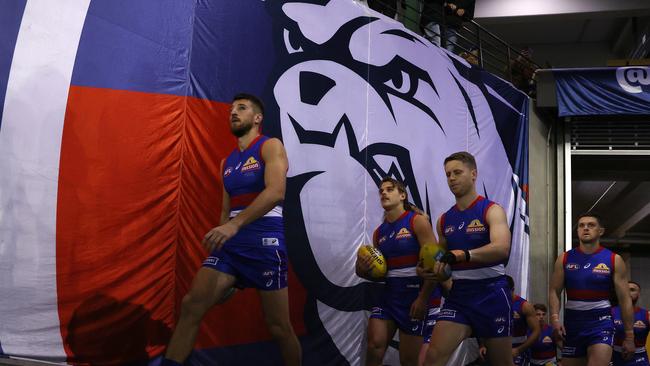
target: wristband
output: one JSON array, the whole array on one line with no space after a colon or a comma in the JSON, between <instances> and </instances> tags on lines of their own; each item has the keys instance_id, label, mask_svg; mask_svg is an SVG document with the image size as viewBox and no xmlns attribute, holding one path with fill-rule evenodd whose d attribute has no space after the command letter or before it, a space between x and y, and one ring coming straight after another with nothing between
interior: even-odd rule
<instances>
[{"instance_id":1,"label":"wristband","mask_svg":"<svg viewBox=\"0 0 650 366\"><path fill-rule=\"evenodd\" d=\"M470 262L471 256L470 250L466 249L464 250L465 258L465 262Z\"/></svg>"}]
</instances>

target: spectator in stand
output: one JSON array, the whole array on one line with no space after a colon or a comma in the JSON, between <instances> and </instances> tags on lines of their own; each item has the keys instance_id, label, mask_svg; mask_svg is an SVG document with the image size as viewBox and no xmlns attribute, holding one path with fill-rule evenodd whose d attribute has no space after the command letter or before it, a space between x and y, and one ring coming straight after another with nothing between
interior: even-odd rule
<instances>
[{"instance_id":1,"label":"spectator in stand","mask_svg":"<svg viewBox=\"0 0 650 366\"><path fill-rule=\"evenodd\" d=\"M528 47L523 48L517 56L517 57L511 60L510 64L512 76L512 81L513 85L527 94L530 95L534 88L534 82L533 80L534 74L537 68L531 60L532 54L532 49Z\"/></svg>"},{"instance_id":2,"label":"spectator in stand","mask_svg":"<svg viewBox=\"0 0 650 366\"><path fill-rule=\"evenodd\" d=\"M475 0L451 0L447 1L439 0L424 0L424 4L422 16L423 31L426 38L441 47L440 35L444 33L444 37L446 41L446 49L454 53L459 45L459 40L458 33L459 33L463 22L472 20L474 15Z\"/></svg>"},{"instance_id":3,"label":"spectator in stand","mask_svg":"<svg viewBox=\"0 0 650 366\"><path fill-rule=\"evenodd\" d=\"M473 65L479 65L479 52L478 48L474 47L468 52L464 51L460 53L460 57L464 58L467 62Z\"/></svg>"}]
</instances>

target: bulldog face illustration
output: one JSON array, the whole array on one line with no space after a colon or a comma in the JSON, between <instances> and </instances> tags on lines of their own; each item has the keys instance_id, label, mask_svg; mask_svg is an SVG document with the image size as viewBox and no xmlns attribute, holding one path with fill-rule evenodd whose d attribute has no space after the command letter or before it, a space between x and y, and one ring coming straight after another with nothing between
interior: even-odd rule
<instances>
[{"instance_id":1,"label":"bulldog face illustration","mask_svg":"<svg viewBox=\"0 0 650 366\"><path fill-rule=\"evenodd\" d=\"M381 223L383 211L379 203L377 187L384 176L393 176L405 183L410 201L424 210L434 222L455 201L447 186L443 165L444 158L456 151L469 151L477 157L479 175L476 184L478 192L503 205L511 221L514 211L513 172L498 134L490 104L485 96L493 92L466 78L470 65L405 29L401 24L348 0L288 2L276 5L276 35L283 61L272 91L278 106L283 141L287 150L290 165L285 214L290 255L311 260L293 264L303 283L316 298L319 319L348 362L355 365L364 336L368 290L375 285L360 280L354 273L355 253L360 244L369 242L375 228ZM343 321L349 329L337 340L335 327L340 327Z\"/></svg>"}]
</instances>

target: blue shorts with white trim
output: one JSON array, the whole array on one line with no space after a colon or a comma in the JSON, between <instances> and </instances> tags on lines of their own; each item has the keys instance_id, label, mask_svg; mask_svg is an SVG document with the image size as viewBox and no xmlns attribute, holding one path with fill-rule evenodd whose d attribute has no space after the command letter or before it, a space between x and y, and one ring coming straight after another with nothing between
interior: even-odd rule
<instances>
[{"instance_id":1,"label":"blue shorts with white trim","mask_svg":"<svg viewBox=\"0 0 650 366\"><path fill-rule=\"evenodd\" d=\"M286 253L284 249L284 245L265 247L249 247L232 245L225 243L220 250L215 250L207 257L202 266L233 275L237 280L236 286L239 288L254 288L262 290L278 290L287 287L288 262Z\"/></svg>"}]
</instances>

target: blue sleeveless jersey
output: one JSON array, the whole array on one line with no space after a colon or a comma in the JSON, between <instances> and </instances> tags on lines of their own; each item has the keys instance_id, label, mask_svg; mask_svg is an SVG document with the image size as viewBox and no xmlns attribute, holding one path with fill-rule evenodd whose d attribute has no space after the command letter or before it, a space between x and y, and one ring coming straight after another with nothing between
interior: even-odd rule
<instances>
[{"instance_id":1,"label":"blue sleeveless jersey","mask_svg":"<svg viewBox=\"0 0 650 366\"><path fill-rule=\"evenodd\" d=\"M645 352L646 341L650 330L650 320L648 311L644 308L636 307L634 310L634 317L633 322L634 338L636 350L637 353ZM615 351L620 352L623 341L625 337L624 326L621 315L620 306L612 307L612 315L615 327L614 346Z\"/></svg>"},{"instance_id":2,"label":"blue sleeveless jersey","mask_svg":"<svg viewBox=\"0 0 650 366\"><path fill-rule=\"evenodd\" d=\"M525 342L527 338L528 330L528 326L525 315L524 315L522 310L523 306L527 301L523 298L518 295L515 295L515 298L512 303L512 312L513 316L512 331L512 342L513 348L517 347Z\"/></svg>"},{"instance_id":3,"label":"blue sleeveless jersey","mask_svg":"<svg viewBox=\"0 0 650 366\"><path fill-rule=\"evenodd\" d=\"M556 345L553 339L553 328L546 323L541 330L540 336L536 342L530 347L530 353L531 363L534 365L545 365L548 363L554 363L556 359Z\"/></svg>"},{"instance_id":4,"label":"blue sleeveless jersey","mask_svg":"<svg viewBox=\"0 0 650 366\"><path fill-rule=\"evenodd\" d=\"M479 248L490 243L490 230L486 220L487 211L495 203L479 195L474 202L466 209L461 211L456 204L441 216L441 227L445 238L446 238L448 250L469 250ZM505 269L504 262L490 264L480 263L462 263L452 265L452 278L455 280L480 280L499 277L505 275Z\"/></svg>"},{"instance_id":5,"label":"blue sleeveless jersey","mask_svg":"<svg viewBox=\"0 0 650 366\"><path fill-rule=\"evenodd\" d=\"M377 247L382 253L386 259L388 272L386 283L390 288L394 278L417 277L415 270L419 259L419 254L420 246L413 229L413 222L417 214L412 211L406 211L394 222L385 221L375 230L374 239Z\"/></svg>"},{"instance_id":6,"label":"blue sleeveless jersey","mask_svg":"<svg viewBox=\"0 0 650 366\"><path fill-rule=\"evenodd\" d=\"M437 308L440 304L441 294L440 286L436 287L430 296L427 306L427 317L424 321L412 320L409 314L411 305L419 295L423 281L416 273L416 268L419 258L420 246L414 231L414 220L417 214L411 211L405 211L398 219L393 222L384 221L375 231L373 235L373 241L376 247L382 252L387 264L386 286L379 302L372 310L370 318L389 319L394 321L400 330L412 335L423 336L430 335L437 316Z\"/></svg>"},{"instance_id":7,"label":"blue sleeveless jersey","mask_svg":"<svg viewBox=\"0 0 650 366\"><path fill-rule=\"evenodd\" d=\"M565 307L568 311L586 311L585 315L599 315L606 312L609 316L610 304L609 300L610 292L613 287L613 275L615 268L615 254L603 247L601 247L591 254L586 254L578 247L564 253L563 260L565 283L565 287L567 295L567 301Z\"/></svg>"},{"instance_id":8,"label":"blue sleeveless jersey","mask_svg":"<svg viewBox=\"0 0 650 366\"><path fill-rule=\"evenodd\" d=\"M265 164L261 154L261 150L264 143L270 139L266 136L260 135L251 142L248 147L241 151L237 148L227 157L223 165L223 180L225 189L229 196L231 209L230 215L231 219L251 204L256 197L264 190L265 186L264 178ZM284 244L282 206L278 205L261 217L242 228L234 237L229 240L230 245L258 247L283 248Z\"/></svg>"}]
</instances>

